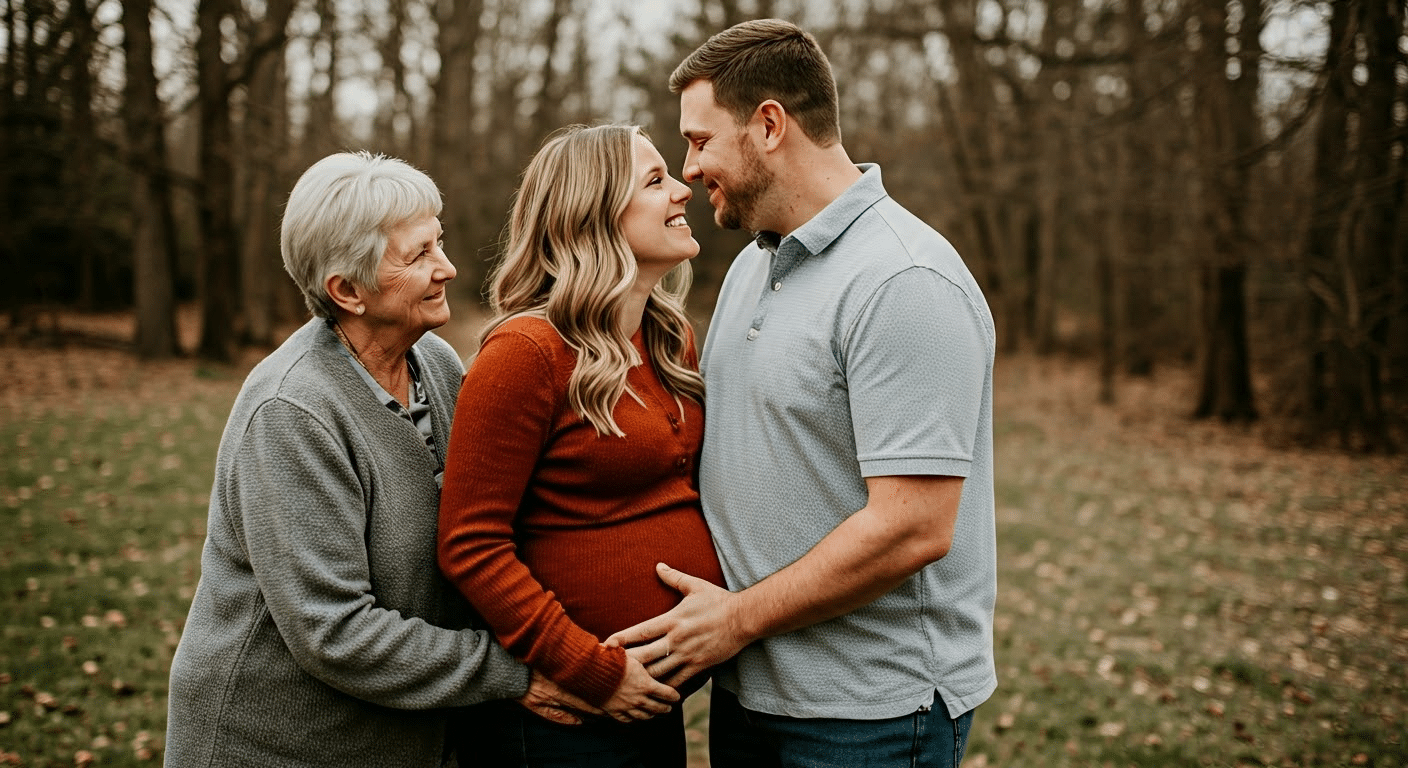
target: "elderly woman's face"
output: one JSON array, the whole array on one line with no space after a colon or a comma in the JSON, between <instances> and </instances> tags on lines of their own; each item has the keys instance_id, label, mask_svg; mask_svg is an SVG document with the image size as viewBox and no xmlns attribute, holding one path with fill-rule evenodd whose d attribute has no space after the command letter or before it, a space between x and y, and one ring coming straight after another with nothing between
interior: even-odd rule
<instances>
[{"instance_id":1,"label":"elderly woman's face","mask_svg":"<svg viewBox=\"0 0 1408 768\"><path fill-rule=\"evenodd\" d=\"M375 324L392 326L412 332L421 332L442 326L451 318L445 288L447 283L456 276L456 270L443 252L440 242L442 231L438 218L429 215L402 224L389 232L387 248L378 266L378 293L367 296L365 319Z\"/></svg>"}]
</instances>

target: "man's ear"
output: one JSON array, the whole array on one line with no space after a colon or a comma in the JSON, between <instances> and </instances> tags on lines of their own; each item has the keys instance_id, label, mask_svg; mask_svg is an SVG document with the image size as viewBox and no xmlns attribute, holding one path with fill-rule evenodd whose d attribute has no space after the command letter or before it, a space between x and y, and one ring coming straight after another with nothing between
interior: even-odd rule
<instances>
[{"instance_id":1,"label":"man's ear","mask_svg":"<svg viewBox=\"0 0 1408 768\"><path fill-rule=\"evenodd\" d=\"M341 275L330 275L325 282L325 289L333 304L350 314L359 315L365 311L365 302L362 290L357 287L353 282Z\"/></svg>"},{"instance_id":2,"label":"man's ear","mask_svg":"<svg viewBox=\"0 0 1408 768\"><path fill-rule=\"evenodd\" d=\"M785 137L790 126L790 118L783 106L775 100L769 99L762 102L755 111L754 118L761 130L761 138L764 151L770 151L780 146Z\"/></svg>"}]
</instances>

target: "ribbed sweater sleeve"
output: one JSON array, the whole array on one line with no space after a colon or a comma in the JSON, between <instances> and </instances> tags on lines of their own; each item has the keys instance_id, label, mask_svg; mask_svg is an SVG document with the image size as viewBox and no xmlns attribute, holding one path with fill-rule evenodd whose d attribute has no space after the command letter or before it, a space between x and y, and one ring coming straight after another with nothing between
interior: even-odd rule
<instances>
[{"instance_id":1,"label":"ribbed sweater sleeve","mask_svg":"<svg viewBox=\"0 0 1408 768\"><path fill-rule=\"evenodd\" d=\"M571 621L554 594L543 587L518 556L514 538L514 522L544 446L550 438L559 409L564 407L561 366L571 361L553 360L533 339L519 333L499 331L486 342L462 384L451 434L439 519L439 560L442 571L468 598L512 655L594 705L601 705L610 698L624 677L626 658L623 649L602 647L597 638Z\"/></svg>"}]
</instances>

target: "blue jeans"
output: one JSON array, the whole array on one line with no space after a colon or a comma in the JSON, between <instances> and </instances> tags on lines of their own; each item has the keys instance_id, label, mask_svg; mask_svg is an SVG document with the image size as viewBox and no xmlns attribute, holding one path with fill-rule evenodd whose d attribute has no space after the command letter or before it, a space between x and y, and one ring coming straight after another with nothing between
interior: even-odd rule
<instances>
[{"instance_id":1,"label":"blue jeans","mask_svg":"<svg viewBox=\"0 0 1408 768\"><path fill-rule=\"evenodd\" d=\"M564 726L542 719L513 702L491 702L475 708L473 728L462 730L458 745L458 765L462 768L686 768L686 752L682 709L677 705L670 713L647 720L624 724L608 718L591 718L580 725Z\"/></svg>"},{"instance_id":2,"label":"blue jeans","mask_svg":"<svg viewBox=\"0 0 1408 768\"><path fill-rule=\"evenodd\" d=\"M954 768L961 764L973 715L972 710L955 719L951 718L937 694L934 705L904 716L882 720L806 719L765 714L743 708L735 695L716 686L712 691L710 721L710 764L715 768Z\"/></svg>"}]
</instances>

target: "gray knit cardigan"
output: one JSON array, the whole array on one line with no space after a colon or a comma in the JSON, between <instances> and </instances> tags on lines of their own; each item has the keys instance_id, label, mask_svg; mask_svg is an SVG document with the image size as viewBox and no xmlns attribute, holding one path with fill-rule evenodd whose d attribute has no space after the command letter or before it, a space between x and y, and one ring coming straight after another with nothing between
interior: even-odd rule
<instances>
[{"instance_id":1,"label":"gray knit cardigan","mask_svg":"<svg viewBox=\"0 0 1408 768\"><path fill-rule=\"evenodd\" d=\"M376 766L420 768L442 764L446 714L435 710L525 694L530 673L472 623L467 603L439 573L436 558L438 492L430 453L416 427L381 404L354 369L325 321L314 318L253 370L236 399L219 447L200 580L171 669L166 766ZM451 346L429 332L414 346L432 409L436 453L443 463L463 369Z\"/></svg>"}]
</instances>

